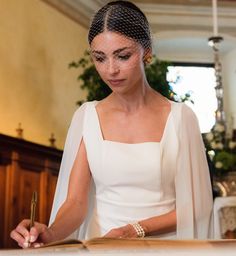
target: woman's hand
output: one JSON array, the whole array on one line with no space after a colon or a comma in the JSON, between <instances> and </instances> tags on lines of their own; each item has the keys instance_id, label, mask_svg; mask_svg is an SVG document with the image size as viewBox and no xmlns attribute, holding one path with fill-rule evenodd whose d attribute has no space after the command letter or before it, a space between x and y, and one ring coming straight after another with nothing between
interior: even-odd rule
<instances>
[{"instance_id":1,"label":"woman's hand","mask_svg":"<svg viewBox=\"0 0 236 256\"><path fill-rule=\"evenodd\" d=\"M131 224L129 224L124 226L123 226L119 228L115 228L110 230L104 237L115 238L137 238L137 234L135 230Z\"/></svg>"},{"instance_id":2,"label":"woman's hand","mask_svg":"<svg viewBox=\"0 0 236 256\"><path fill-rule=\"evenodd\" d=\"M23 248L34 247L39 247L45 243L47 243L53 240L53 238L52 231L44 224L36 222L34 222L34 226L29 231L30 221L29 219L25 219L19 223L15 229L11 231L10 235L12 239L13 239L17 242L19 246Z\"/></svg>"}]
</instances>

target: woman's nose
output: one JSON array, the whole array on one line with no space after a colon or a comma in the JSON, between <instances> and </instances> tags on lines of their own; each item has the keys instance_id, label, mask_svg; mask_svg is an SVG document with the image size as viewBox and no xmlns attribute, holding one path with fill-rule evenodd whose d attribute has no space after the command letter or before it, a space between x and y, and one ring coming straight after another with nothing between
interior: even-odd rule
<instances>
[{"instance_id":1,"label":"woman's nose","mask_svg":"<svg viewBox=\"0 0 236 256\"><path fill-rule=\"evenodd\" d=\"M108 64L108 72L112 75L119 73L119 67L115 61L114 60L110 60Z\"/></svg>"}]
</instances>

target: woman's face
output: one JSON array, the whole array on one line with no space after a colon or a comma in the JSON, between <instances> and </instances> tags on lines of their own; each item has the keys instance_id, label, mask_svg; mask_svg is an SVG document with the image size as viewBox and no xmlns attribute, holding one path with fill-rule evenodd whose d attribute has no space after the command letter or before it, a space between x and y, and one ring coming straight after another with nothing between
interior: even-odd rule
<instances>
[{"instance_id":1,"label":"woman's face","mask_svg":"<svg viewBox=\"0 0 236 256\"><path fill-rule=\"evenodd\" d=\"M140 86L142 83L145 75L143 62L144 50L141 45L134 41L124 36L117 33L111 32L103 32L96 36L93 40L91 44L91 50L92 58L94 62L96 68L99 74L105 83L110 87L112 91L117 92L124 93L129 91L136 86Z\"/></svg>"}]
</instances>

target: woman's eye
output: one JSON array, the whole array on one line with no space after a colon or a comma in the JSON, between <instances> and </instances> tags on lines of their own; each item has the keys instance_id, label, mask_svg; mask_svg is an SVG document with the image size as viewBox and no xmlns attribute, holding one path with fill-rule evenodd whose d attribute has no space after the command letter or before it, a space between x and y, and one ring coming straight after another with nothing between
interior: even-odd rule
<instances>
[{"instance_id":1,"label":"woman's eye","mask_svg":"<svg viewBox=\"0 0 236 256\"><path fill-rule=\"evenodd\" d=\"M118 55L118 58L122 60L128 60L129 59L131 55L129 54L125 54L127 55Z\"/></svg>"},{"instance_id":2,"label":"woman's eye","mask_svg":"<svg viewBox=\"0 0 236 256\"><path fill-rule=\"evenodd\" d=\"M99 62L103 62L104 60L104 58L102 57L95 57L95 61Z\"/></svg>"}]
</instances>

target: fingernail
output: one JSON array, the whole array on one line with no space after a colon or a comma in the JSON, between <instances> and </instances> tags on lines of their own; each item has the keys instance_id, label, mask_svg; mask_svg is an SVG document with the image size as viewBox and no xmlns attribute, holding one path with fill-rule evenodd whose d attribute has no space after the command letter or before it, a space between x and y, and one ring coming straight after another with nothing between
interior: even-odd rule
<instances>
[{"instance_id":1,"label":"fingernail","mask_svg":"<svg viewBox=\"0 0 236 256\"><path fill-rule=\"evenodd\" d=\"M25 237L25 242L27 242L28 243L30 239L30 237L28 236Z\"/></svg>"},{"instance_id":2,"label":"fingernail","mask_svg":"<svg viewBox=\"0 0 236 256\"><path fill-rule=\"evenodd\" d=\"M36 237L31 235L30 238L30 242L34 242L36 239Z\"/></svg>"},{"instance_id":3,"label":"fingernail","mask_svg":"<svg viewBox=\"0 0 236 256\"><path fill-rule=\"evenodd\" d=\"M24 242L23 245L24 248L28 248L29 247L29 243L28 242Z\"/></svg>"},{"instance_id":4,"label":"fingernail","mask_svg":"<svg viewBox=\"0 0 236 256\"><path fill-rule=\"evenodd\" d=\"M42 245L39 244L34 244L34 248L38 248Z\"/></svg>"}]
</instances>

